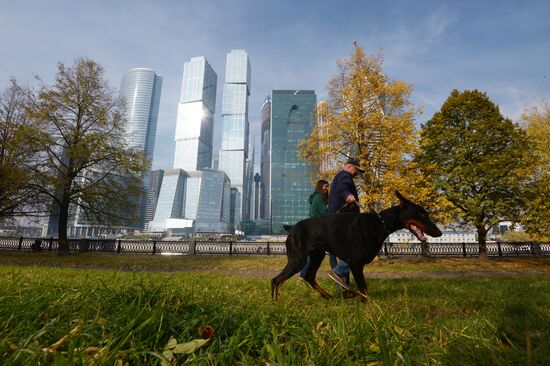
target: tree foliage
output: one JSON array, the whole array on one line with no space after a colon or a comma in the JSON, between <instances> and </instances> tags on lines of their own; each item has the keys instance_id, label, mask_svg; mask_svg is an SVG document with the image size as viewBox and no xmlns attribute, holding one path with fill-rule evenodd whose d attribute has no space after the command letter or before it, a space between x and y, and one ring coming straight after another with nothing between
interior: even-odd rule
<instances>
[{"instance_id":1,"label":"tree foliage","mask_svg":"<svg viewBox=\"0 0 550 366\"><path fill-rule=\"evenodd\" d=\"M482 92L475 90L460 92L454 89L439 111L423 127L421 135L421 153L418 158L419 164L437 189L458 209L459 218L477 227L481 256L486 254L486 235L488 230L502 219L516 221L524 204L526 188L529 182L527 173L531 160L529 156L530 145L525 132L510 120L502 116L497 106Z\"/></svg>"},{"instance_id":2,"label":"tree foliage","mask_svg":"<svg viewBox=\"0 0 550 366\"><path fill-rule=\"evenodd\" d=\"M412 158L416 153L418 138L414 122L417 112L409 99L412 92L412 86L404 81L392 81L382 71L382 56L367 56L362 47L356 46L354 52L349 59L337 61L339 72L328 83L329 101L320 103L317 110L317 117L319 122L307 140L300 145L301 156L320 170L319 178L331 179L348 157L355 156L366 170L361 179L356 180L361 196L361 202L371 209L378 209L390 205L394 200L396 189L414 197L415 201L424 204L430 200L430 207L443 203L429 199L434 193L429 184L420 185L422 178Z\"/></svg>"},{"instance_id":3,"label":"tree foliage","mask_svg":"<svg viewBox=\"0 0 550 366\"><path fill-rule=\"evenodd\" d=\"M39 159L33 167L33 187L43 202L51 202L52 211L58 222L58 234L61 241L60 252L67 251L67 225L72 213L78 210L89 222L115 224L134 219L141 192L140 173L146 168L143 154L128 147L124 134L124 103L115 94L104 77L104 71L100 65L89 59L77 59L72 67L59 62L54 85L42 84L37 92L28 93L26 105L28 116L41 125L40 131L34 135L35 144L40 152Z\"/></svg>"},{"instance_id":4,"label":"tree foliage","mask_svg":"<svg viewBox=\"0 0 550 366\"><path fill-rule=\"evenodd\" d=\"M30 178L28 167L32 163L36 152L31 138L36 128L27 117L24 107L24 93L13 78L9 86L0 95L0 222L5 222L18 216L37 214L37 204L31 191Z\"/></svg>"},{"instance_id":5,"label":"tree foliage","mask_svg":"<svg viewBox=\"0 0 550 366\"><path fill-rule=\"evenodd\" d=\"M531 173L531 184L529 185L528 198L526 202L525 211L522 215L520 221L523 225L527 233L536 238L542 240L550 240L550 151L549 147L550 141L550 103L544 100L541 105L525 112L522 117L527 134L533 145L533 156L535 164Z\"/></svg>"}]
</instances>

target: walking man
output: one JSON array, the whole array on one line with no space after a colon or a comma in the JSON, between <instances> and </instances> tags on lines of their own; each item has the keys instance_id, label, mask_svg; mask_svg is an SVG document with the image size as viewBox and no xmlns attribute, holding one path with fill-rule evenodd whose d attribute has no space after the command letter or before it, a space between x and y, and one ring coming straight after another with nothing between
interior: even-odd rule
<instances>
[{"instance_id":1,"label":"walking man","mask_svg":"<svg viewBox=\"0 0 550 366\"><path fill-rule=\"evenodd\" d=\"M341 171L337 173L332 182L328 200L328 214L359 213L359 199L356 187L353 178L365 170L361 168L358 159L349 158ZM329 275L338 282L349 287L350 275L350 266L344 261L340 259Z\"/></svg>"}]
</instances>

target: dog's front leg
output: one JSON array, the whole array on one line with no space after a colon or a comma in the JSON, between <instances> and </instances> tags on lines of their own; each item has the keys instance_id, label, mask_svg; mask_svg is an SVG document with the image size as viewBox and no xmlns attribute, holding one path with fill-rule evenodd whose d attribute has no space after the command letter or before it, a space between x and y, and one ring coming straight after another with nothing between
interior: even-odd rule
<instances>
[{"instance_id":1,"label":"dog's front leg","mask_svg":"<svg viewBox=\"0 0 550 366\"><path fill-rule=\"evenodd\" d=\"M360 265L355 263L350 263L350 268L356 283L358 287L359 291L358 291L361 296L361 301L365 303L368 299L367 292L367 285L364 277L363 270L364 265Z\"/></svg>"}]
</instances>

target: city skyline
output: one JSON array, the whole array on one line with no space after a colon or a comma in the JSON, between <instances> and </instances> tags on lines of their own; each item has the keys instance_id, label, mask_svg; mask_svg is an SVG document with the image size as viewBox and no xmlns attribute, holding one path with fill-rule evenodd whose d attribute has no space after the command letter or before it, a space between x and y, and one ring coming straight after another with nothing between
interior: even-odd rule
<instances>
[{"instance_id":1,"label":"city skyline","mask_svg":"<svg viewBox=\"0 0 550 366\"><path fill-rule=\"evenodd\" d=\"M329 1L317 1L315 5L285 1L270 3L243 1L227 3L212 1L164 1L152 3L122 1L114 3L102 1L82 3L60 0L46 3L38 1L5 2L0 5L0 31L11 36L5 39L5 50L16 50L0 64L1 86L6 87L12 75L22 84L36 85L35 73L48 83L53 81L57 62L71 63L76 57L91 57L102 65L112 86L117 87L123 74L134 67L148 67L164 76L153 168L172 168L174 147L173 135L181 86L181 75L184 62L198 55L205 55L214 69L223 75L226 54L230 49L245 48L254 62L255 77L252 82L249 114L251 135L258 147L260 131L259 112L266 96L274 89L315 89L319 100L326 100L326 83L337 71L337 60L349 57L355 41L364 46L367 54L384 53L384 70L393 80L403 80L414 84L412 99L417 108L423 107L425 113L418 117L417 124L423 123L437 111L452 89L478 89L486 92L507 117L517 119L525 108L538 102L538 98L550 95L547 67L550 51L548 38L550 5L547 1L532 1L520 4L511 1L459 2L422 1L413 3L398 1L390 4L347 1L336 4ZM221 144L221 120L219 112L214 121L214 152L219 151ZM216 110L221 111L221 87L218 87Z\"/></svg>"}]
</instances>

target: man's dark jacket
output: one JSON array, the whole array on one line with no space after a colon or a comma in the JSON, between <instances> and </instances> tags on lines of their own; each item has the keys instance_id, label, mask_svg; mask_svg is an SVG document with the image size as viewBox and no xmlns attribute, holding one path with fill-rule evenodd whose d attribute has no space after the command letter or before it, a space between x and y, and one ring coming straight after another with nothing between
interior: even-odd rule
<instances>
[{"instance_id":1,"label":"man's dark jacket","mask_svg":"<svg viewBox=\"0 0 550 366\"><path fill-rule=\"evenodd\" d=\"M354 196L357 202L359 202L356 186L354 185L352 174L342 169L335 177L330 188L328 204L328 213L359 212L359 209L357 205L353 203L349 205L346 205L346 198L350 193Z\"/></svg>"}]
</instances>

